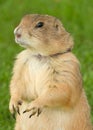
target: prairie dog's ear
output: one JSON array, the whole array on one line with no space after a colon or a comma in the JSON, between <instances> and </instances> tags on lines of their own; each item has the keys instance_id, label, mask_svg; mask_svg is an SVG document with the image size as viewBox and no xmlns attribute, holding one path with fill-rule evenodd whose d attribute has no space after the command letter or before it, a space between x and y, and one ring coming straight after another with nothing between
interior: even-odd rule
<instances>
[{"instance_id":1,"label":"prairie dog's ear","mask_svg":"<svg viewBox=\"0 0 93 130\"><path fill-rule=\"evenodd\" d=\"M55 28L58 32L62 32L62 30L65 31L65 30L60 20L55 18L54 22L54 26Z\"/></svg>"}]
</instances>

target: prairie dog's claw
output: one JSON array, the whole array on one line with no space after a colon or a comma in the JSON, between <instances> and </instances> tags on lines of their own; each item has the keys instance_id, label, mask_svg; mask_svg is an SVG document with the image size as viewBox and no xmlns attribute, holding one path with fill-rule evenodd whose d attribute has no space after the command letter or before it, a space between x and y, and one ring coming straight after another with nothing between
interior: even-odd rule
<instances>
[{"instance_id":1,"label":"prairie dog's claw","mask_svg":"<svg viewBox=\"0 0 93 130\"><path fill-rule=\"evenodd\" d=\"M36 114L35 110L29 117L30 118L34 115Z\"/></svg>"},{"instance_id":2,"label":"prairie dog's claw","mask_svg":"<svg viewBox=\"0 0 93 130\"><path fill-rule=\"evenodd\" d=\"M15 115L17 112L20 116L20 112L19 108L21 104L22 106L22 101L20 100L17 101L12 99L10 101L9 107L11 114L12 112L13 117L15 117Z\"/></svg>"},{"instance_id":3,"label":"prairie dog's claw","mask_svg":"<svg viewBox=\"0 0 93 130\"><path fill-rule=\"evenodd\" d=\"M31 113L29 117L30 118L36 114L38 117L41 113L43 111L39 108L34 107L30 109L26 109L23 113L25 113L31 111Z\"/></svg>"},{"instance_id":4,"label":"prairie dog's claw","mask_svg":"<svg viewBox=\"0 0 93 130\"><path fill-rule=\"evenodd\" d=\"M16 110L19 115L20 115L19 107L17 106Z\"/></svg>"},{"instance_id":5,"label":"prairie dog's claw","mask_svg":"<svg viewBox=\"0 0 93 130\"><path fill-rule=\"evenodd\" d=\"M15 109L13 104L12 106L14 113L12 113L12 117L15 119L16 119L15 116Z\"/></svg>"},{"instance_id":6,"label":"prairie dog's claw","mask_svg":"<svg viewBox=\"0 0 93 130\"><path fill-rule=\"evenodd\" d=\"M39 116L41 114L42 110L38 108L37 116Z\"/></svg>"}]
</instances>

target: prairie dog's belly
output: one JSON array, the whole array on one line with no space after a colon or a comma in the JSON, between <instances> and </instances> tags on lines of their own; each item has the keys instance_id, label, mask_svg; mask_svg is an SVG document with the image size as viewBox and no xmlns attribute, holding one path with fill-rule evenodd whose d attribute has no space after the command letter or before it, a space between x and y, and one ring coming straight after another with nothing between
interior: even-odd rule
<instances>
[{"instance_id":1,"label":"prairie dog's belly","mask_svg":"<svg viewBox=\"0 0 93 130\"><path fill-rule=\"evenodd\" d=\"M34 98L34 99L44 91L46 90L50 83L51 82L53 69L51 65L50 65L48 60L46 60L46 61L42 59L43 60L40 60L36 58L33 58L26 63L28 69L26 70L25 74L29 80L28 80L26 89L27 93L27 97L28 95L29 99L32 98ZM64 115L64 113L65 112L61 112L55 108L56 109L46 108L44 109L42 113L41 113L39 117L38 117L35 115L30 118L29 117L30 112L23 114L23 112L27 107L28 103L25 103L25 101L22 105L20 112L21 112L21 116L18 115L20 119L19 119L21 124L20 125L22 126L22 130L27 130L25 129L30 130L67 130L64 128L63 121L64 123L64 118L62 120L62 115ZM56 124L57 122L56 128L55 126L54 128L54 124ZM53 123L50 122L53 121ZM60 123L57 123L58 121ZM63 118L64 117L66 116L63 116ZM29 78L28 77L29 75Z\"/></svg>"},{"instance_id":2,"label":"prairie dog's belly","mask_svg":"<svg viewBox=\"0 0 93 130\"><path fill-rule=\"evenodd\" d=\"M35 98L44 91L45 91L45 90L49 84L49 82L51 79L51 68L50 70L49 65L47 60L45 61L42 59L40 60L34 57L35 58L33 58L27 62L27 65L26 63L28 70L27 68L27 72L25 72L25 74L29 80L27 80L28 82L27 81L26 86L27 96L29 96L30 94L31 98Z\"/></svg>"}]
</instances>

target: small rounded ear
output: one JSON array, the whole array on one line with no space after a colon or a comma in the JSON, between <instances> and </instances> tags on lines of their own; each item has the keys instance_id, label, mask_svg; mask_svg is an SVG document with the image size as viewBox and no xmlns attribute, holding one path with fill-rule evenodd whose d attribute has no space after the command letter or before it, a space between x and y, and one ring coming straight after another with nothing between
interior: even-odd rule
<instances>
[{"instance_id":1,"label":"small rounded ear","mask_svg":"<svg viewBox=\"0 0 93 130\"><path fill-rule=\"evenodd\" d=\"M55 19L54 22L54 26L56 30L60 32L61 30L62 32L62 27L63 29L61 21L57 19Z\"/></svg>"},{"instance_id":2,"label":"small rounded ear","mask_svg":"<svg viewBox=\"0 0 93 130\"><path fill-rule=\"evenodd\" d=\"M58 30L59 29L59 25L57 24L55 24L55 28Z\"/></svg>"}]
</instances>

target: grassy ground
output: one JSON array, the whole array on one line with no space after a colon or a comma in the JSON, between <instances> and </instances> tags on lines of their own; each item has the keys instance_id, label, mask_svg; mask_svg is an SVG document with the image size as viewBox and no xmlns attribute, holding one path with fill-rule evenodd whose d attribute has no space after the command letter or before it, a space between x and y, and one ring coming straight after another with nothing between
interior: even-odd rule
<instances>
[{"instance_id":1,"label":"grassy ground","mask_svg":"<svg viewBox=\"0 0 93 130\"><path fill-rule=\"evenodd\" d=\"M75 46L73 51L81 62L81 69L83 77L84 85L85 90L88 97L89 103L91 107L92 112L91 113L92 123L93 121L93 87L92 85L93 81L92 76L93 78L93 49L92 51L93 45L93 1L91 0L72 0L74 1L68 0L36 0L38 1L32 0L23 0L25 1L17 0L16 1L10 0L0 0L0 130L12 130L15 122L11 116L8 109L9 97L10 99L9 92L9 81L10 81L14 58L18 52L20 52L21 48L15 44L14 39L13 31L15 27L19 22L22 16L29 13L35 13L48 14L53 15L61 19L64 25L69 32L73 35L75 43Z\"/></svg>"}]
</instances>

